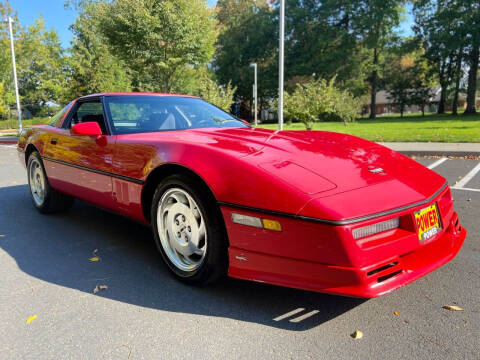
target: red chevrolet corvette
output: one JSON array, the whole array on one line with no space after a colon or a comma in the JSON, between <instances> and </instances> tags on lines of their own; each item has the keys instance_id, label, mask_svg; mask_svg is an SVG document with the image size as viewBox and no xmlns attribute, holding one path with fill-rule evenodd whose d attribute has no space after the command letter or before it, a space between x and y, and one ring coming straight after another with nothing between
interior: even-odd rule
<instances>
[{"instance_id":1,"label":"red chevrolet corvette","mask_svg":"<svg viewBox=\"0 0 480 360\"><path fill-rule=\"evenodd\" d=\"M75 197L152 226L157 246L165 262L176 277L191 284L206 284L227 274L232 277L322 292L362 297L375 297L389 292L419 278L451 260L461 248L466 235L454 210L451 192L444 178L407 157L372 142L348 135L318 131L276 131L253 128L199 98L177 95L133 93L112 93L85 96L70 103L46 125L24 130L20 135L18 149L21 162L26 166L33 205L43 214L70 208Z\"/></svg>"}]
</instances>

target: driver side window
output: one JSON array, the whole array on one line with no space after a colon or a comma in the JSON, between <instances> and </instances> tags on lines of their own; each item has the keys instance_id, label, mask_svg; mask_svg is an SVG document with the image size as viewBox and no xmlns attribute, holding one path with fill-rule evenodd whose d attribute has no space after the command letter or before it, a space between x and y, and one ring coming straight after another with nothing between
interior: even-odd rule
<instances>
[{"instance_id":1,"label":"driver side window","mask_svg":"<svg viewBox=\"0 0 480 360\"><path fill-rule=\"evenodd\" d=\"M103 135L107 133L104 114L102 105L100 101L94 101L90 102L84 102L79 105L71 118L69 123L65 128L70 129L72 125L85 122L97 122L102 130Z\"/></svg>"}]
</instances>

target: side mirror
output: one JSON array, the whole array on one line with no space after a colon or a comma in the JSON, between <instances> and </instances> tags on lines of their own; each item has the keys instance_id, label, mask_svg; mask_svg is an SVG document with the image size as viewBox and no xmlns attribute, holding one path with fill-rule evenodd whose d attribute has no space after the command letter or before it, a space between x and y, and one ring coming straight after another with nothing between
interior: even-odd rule
<instances>
[{"instance_id":1,"label":"side mirror","mask_svg":"<svg viewBox=\"0 0 480 360\"><path fill-rule=\"evenodd\" d=\"M71 127L71 133L78 135L97 136L98 136L102 135L102 131L98 123L93 121L91 122L87 122L75 124Z\"/></svg>"}]
</instances>

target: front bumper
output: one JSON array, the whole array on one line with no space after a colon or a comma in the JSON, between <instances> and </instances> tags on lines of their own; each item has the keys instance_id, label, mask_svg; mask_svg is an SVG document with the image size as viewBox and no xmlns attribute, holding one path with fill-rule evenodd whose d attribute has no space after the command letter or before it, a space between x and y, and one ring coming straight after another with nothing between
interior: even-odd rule
<instances>
[{"instance_id":1,"label":"front bumper","mask_svg":"<svg viewBox=\"0 0 480 360\"><path fill-rule=\"evenodd\" d=\"M230 264L236 264L229 267L229 275L236 278L264 282L289 287L341 295L366 298L377 297L395 290L400 287L408 284L429 273L453 259L460 249L466 236L466 230L455 231L453 222L440 238L412 252L387 259L379 263L363 268L356 268L321 264L251 252L233 248L229 249ZM243 258L249 261L238 261Z\"/></svg>"},{"instance_id":2,"label":"front bumper","mask_svg":"<svg viewBox=\"0 0 480 360\"><path fill-rule=\"evenodd\" d=\"M229 255L229 276L237 278L314 291L357 297L367 298L381 296L409 283L431 272L454 258L459 251L466 237L467 231L460 225L457 214L454 212L449 189L446 189L436 200L442 214L443 230L432 239L420 244L416 233L402 232L383 241L375 240L368 244L357 241L347 235L352 229L347 226L331 226L278 217L274 219L282 223L283 231L279 233L232 223L231 212L240 212L232 208L222 207L224 217L230 242ZM419 209L414 208L395 215L407 217ZM245 214L255 216L265 216L254 212L240 211Z\"/></svg>"}]
</instances>

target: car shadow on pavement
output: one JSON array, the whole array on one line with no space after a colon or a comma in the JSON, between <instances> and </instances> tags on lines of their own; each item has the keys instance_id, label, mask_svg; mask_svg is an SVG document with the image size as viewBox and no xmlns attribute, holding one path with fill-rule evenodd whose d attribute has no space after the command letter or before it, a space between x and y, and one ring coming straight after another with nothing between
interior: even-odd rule
<instances>
[{"instance_id":1,"label":"car shadow on pavement","mask_svg":"<svg viewBox=\"0 0 480 360\"><path fill-rule=\"evenodd\" d=\"M172 277L160 257L153 242L149 228L119 216L104 211L77 200L71 211L63 214L41 215L32 207L27 185L0 187L0 234L5 235L0 240L0 247L14 259L21 270L30 275L47 282L133 305L167 311L229 318L294 331L308 330L332 319L363 303L365 300L328 295L232 279L202 288L192 287L179 282ZM96 285L107 285L108 289L95 294L91 293ZM95 249L101 261L95 262L89 261Z\"/></svg>"}]
</instances>

